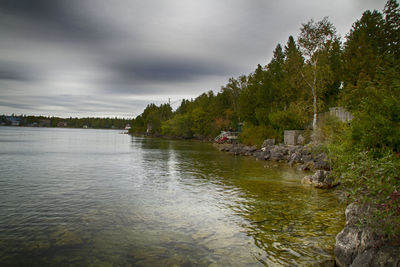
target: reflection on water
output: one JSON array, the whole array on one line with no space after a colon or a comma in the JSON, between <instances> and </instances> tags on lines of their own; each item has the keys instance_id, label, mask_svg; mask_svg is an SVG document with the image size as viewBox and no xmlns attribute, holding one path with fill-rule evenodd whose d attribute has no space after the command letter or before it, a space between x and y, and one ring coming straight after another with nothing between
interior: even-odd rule
<instances>
[{"instance_id":1,"label":"reflection on water","mask_svg":"<svg viewBox=\"0 0 400 267\"><path fill-rule=\"evenodd\" d=\"M256 161L252 158L236 157L216 151L210 144L186 141L173 141L132 137L108 130L53 129L0 127L0 262L4 265L21 265L149 266L218 266L307 265L331 259L334 238L343 225L342 208L331 192L312 189L301 185L299 181L304 174L282 165Z\"/></svg>"}]
</instances>

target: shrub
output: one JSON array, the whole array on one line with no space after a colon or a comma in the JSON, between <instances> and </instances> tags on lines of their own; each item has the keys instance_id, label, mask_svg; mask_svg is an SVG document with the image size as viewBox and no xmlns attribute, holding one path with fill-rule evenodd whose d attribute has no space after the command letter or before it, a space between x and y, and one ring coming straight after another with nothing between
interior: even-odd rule
<instances>
[{"instance_id":1,"label":"shrub","mask_svg":"<svg viewBox=\"0 0 400 267\"><path fill-rule=\"evenodd\" d=\"M241 143L248 145L255 145L258 147L260 147L265 139L270 138L276 138L277 134L276 130L271 127L273 126L266 126L264 125L262 126L244 125L243 130L239 137Z\"/></svg>"},{"instance_id":2,"label":"shrub","mask_svg":"<svg viewBox=\"0 0 400 267\"><path fill-rule=\"evenodd\" d=\"M364 219L364 223L374 228L379 232L383 231L387 238L399 237L400 233L400 162L398 154L387 148L383 148L379 150L365 150L356 145L352 139L352 128L348 128L342 135L338 136L334 143L328 146L330 157L333 163L333 168L335 175L346 188L349 188L349 197L351 201L355 201L359 203L369 205L372 209L372 213L368 215Z\"/></svg>"}]
</instances>

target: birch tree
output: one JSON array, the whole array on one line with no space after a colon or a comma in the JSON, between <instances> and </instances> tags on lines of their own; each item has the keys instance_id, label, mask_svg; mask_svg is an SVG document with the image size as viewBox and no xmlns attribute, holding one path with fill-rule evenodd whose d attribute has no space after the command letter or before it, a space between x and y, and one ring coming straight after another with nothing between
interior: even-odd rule
<instances>
[{"instance_id":1,"label":"birch tree","mask_svg":"<svg viewBox=\"0 0 400 267\"><path fill-rule=\"evenodd\" d=\"M324 52L328 51L330 46L337 40L336 30L332 23L328 21L327 16L320 21L314 22L312 19L308 22L302 25L298 39L298 43L308 66L300 71L303 78L307 85L311 90L313 101L313 121L312 125L314 131L317 127L318 101L318 95L323 88L324 81L329 75L329 66L323 65ZM309 73L305 73L306 70Z\"/></svg>"}]
</instances>

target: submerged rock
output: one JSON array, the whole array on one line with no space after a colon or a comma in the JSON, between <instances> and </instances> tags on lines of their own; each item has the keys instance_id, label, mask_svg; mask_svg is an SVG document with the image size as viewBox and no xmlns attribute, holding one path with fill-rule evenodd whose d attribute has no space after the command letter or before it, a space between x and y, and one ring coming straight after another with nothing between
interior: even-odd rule
<instances>
[{"instance_id":1,"label":"submerged rock","mask_svg":"<svg viewBox=\"0 0 400 267\"><path fill-rule=\"evenodd\" d=\"M330 175L330 171L318 170L312 175L306 176L300 181L304 184L308 184L312 185L317 188L324 188L322 189L330 188L334 187L334 180Z\"/></svg>"},{"instance_id":2,"label":"submerged rock","mask_svg":"<svg viewBox=\"0 0 400 267\"><path fill-rule=\"evenodd\" d=\"M213 145L217 147L219 151L228 152L232 149L233 145L231 144L226 144L228 143L222 144L213 143L215 144Z\"/></svg>"},{"instance_id":3,"label":"submerged rock","mask_svg":"<svg viewBox=\"0 0 400 267\"><path fill-rule=\"evenodd\" d=\"M344 228L336 237L336 242L334 250L336 263L339 267L346 266L360 267L365 266L400 266L400 246L392 244L390 241L383 242L379 237L380 235L367 227L359 227L358 225L360 218L369 212L368 207L361 207L353 202L347 207L345 212L346 218L346 224Z\"/></svg>"}]
</instances>

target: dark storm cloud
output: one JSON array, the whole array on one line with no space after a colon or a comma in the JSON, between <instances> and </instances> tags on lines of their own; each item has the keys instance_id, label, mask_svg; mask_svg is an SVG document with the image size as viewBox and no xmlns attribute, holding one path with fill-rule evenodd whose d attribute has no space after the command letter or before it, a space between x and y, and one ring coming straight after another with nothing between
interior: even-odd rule
<instances>
[{"instance_id":1,"label":"dark storm cloud","mask_svg":"<svg viewBox=\"0 0 400 267\"><path fill-rule=\"evenodd\" d=\"M48 0L0 0L0 8L5 12L20 15L22 15L38 19L57 18L60 14L60 5L66 1Z\"/></svg>"},{"instance_id":2,"label":"dark storm cloud","mask_svg":"<svg viewBox=\"0 0 400 267\"><path fill-rule=\"evenodd\" d=\"M7 27L9 31L15 31L23 32L26 37L37 39L48 39L52 41L80 41L95 42L107 37L113 31L107 31L106 25L98 25L102 22L92 21L90 17L86 17L84 12L78 8L79 1L72 0L0 0L0 22Z\"/></svg>"},{"instance_id":3,"label":"dark storm cloud","mask_svg":"<svg viewBox=\"0 0 400 267\"><path fill-rule=\"evenodd\" d=\"M209 75L224 75L229 74L229 67L225 66L218 62L202 62L201 60L185 59L151 59L149 58L145 61L138 61L134 60L118 62L109 69L114 71L120 80L128 82L158 81L165 82L182 82L193 81L201 77Z\"/></svg>"}]
</instances>

